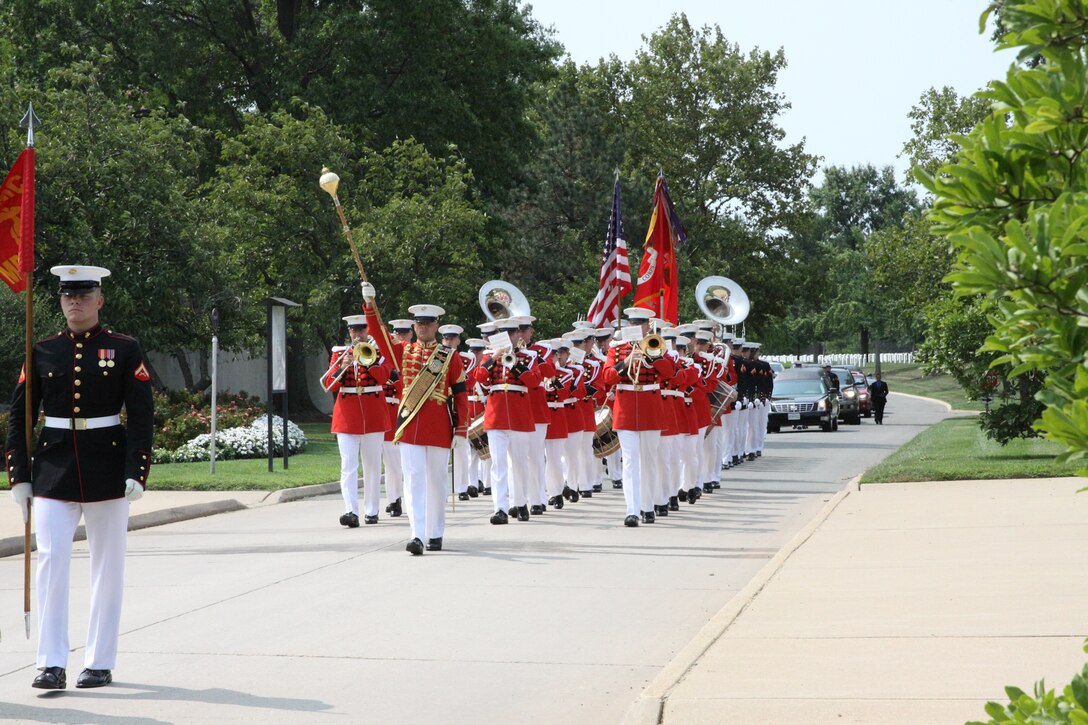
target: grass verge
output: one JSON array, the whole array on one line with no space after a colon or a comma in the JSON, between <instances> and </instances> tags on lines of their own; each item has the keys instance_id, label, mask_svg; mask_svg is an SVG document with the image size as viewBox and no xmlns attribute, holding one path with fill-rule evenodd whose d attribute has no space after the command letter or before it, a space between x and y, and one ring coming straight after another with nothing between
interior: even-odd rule
<instances>
[{"instance_id":1,"label":"grass verge","mask_svg":"<svg viewBox=\"0 0 1088 725\"><path fill-rule=\"evenodd\" d=\"M938 399L948 403L956 410L982 411L986 408L982 401L969 400L960 386L952 376L946 374L930 376L923 375L922 365L915 363L882 364L882 378L888 385L890 392L904 393ZM865 373L873 373L872 366L868 366Z\"/></svg>"},{"instance_id":2,"label":"grass verge","mask_svg":"<svg viewBox=\"0 0 1088 725\"><path fill-rule=\"evenodd\" d=\"M152 467L149 482L150 489L203 491L210 490L276 490L339 480L340 458L335 436L329 432L329 422L300 424L307 437L306 450L288 458L288 469L284 471L282 456L275 458L272 472L268 471L267 458L223 461L216 461L216 471L213 476L208 462L160 464Z\"/></svg>"},{"instance_id":3,"label":"grass verge","mask_svg":"<svg viewBox=\"0 0 1088 725\"><path fill-rule=\"evenodd\" d=\"M925 430L882 462L867 471L861 480L861 484L910 481L1053 477L1074 476L1080 466L1074 463L1059 464L1054 460L1063 449L1060 445L1041 439L1018 439L1004 446L986 438L974 418L951 418L943 421Z\"/></svg>"}]
</instances>

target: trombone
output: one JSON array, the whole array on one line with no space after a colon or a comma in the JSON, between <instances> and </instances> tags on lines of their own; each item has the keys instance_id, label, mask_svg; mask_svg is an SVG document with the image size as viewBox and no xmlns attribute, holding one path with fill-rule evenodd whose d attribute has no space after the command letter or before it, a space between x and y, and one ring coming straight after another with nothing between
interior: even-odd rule
<instances>
[{"instance_id":1,"label":"trombone","mask_svg":"<svg viewBox=\"0 0 1088 725\"><path fill-rule=\"evenodd\" d=\"M360 341L340 351L339 356L335 359L321 379L323 389L328 393L333 384L337 383L349 368L354 366L369 367L378 361L380 355L376 347L368 341ZM349 354L352 358L352 365L343 367L329 383L325 385L324 378L343 364Z\"/></svg>"}]
</instances>

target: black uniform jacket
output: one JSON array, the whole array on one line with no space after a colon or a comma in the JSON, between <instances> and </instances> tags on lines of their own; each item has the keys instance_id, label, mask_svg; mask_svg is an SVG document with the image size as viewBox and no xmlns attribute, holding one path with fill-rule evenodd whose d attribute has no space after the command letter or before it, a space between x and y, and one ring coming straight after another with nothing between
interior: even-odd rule
<instances>
[{"instance_id":1,"label":"black uniform jacket","mask_svg":"<svg viewBox=\"0 0 1088 725\"><path fill-rule=\"evenodd\" d=\"M67 331L34 344L31 367L33 420L37 422L40 413L54 418L75 419L74 428L43 427L34 455L32 475L28 477L28 455L24 438L25 371L16 387L12 404L5 453L9 483L32 482L34 495L73 502L96 502L124 497L126 479L133 478L145 486L151 462L153 423L153 400L147 365L137 340L96 326L83 334ZM79 430L81 420L119 414L124 406L128 424Z\"/></svg>"}]
</instances>

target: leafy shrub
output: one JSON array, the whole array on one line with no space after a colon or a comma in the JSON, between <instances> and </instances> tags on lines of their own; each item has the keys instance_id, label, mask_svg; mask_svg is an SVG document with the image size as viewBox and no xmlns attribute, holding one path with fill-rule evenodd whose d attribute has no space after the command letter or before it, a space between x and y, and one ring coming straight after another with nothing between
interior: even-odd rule
<instances>
[{"instance_id":1,"label":"leafy shrub","mask_svg":"<svg viewBox=\"0 0 1088 725\"><path fill-rule=\"evenodd\" d=\"M155 445L170 450L176 449L200 434L210 432L211 411L210 396L204 393L192 393L182 390L155 394ZM249 396L244 392L235 394L224 392L217 395L217 431L246 426L266 411L265 403Z\"/></svg>"},{"instance_id":2,"label":"leafy shrub","mask_svg":"<svg viewBox=\"0 0 1088 725\"><path fill-rule=\"evenodd\" d=\"M262 415L248 425L217 431L216 438L216 460L225 460L267 457L268 453L267 416ZM170 456L171 462L189 462L208 461L210 457L210 434L202 433L176 449ZM288 421L288 455L294 454L304 450L307 442L304 432L295 423ZM273 415L273 455L283 455L282 435L283 418Z\"/></svg>"},{"instance_id":3,"label":"leafy shrub","mask_svg":"<svg viewBox=\"0 0 1088 725\"><path fill-rule=\"evenodd\" d=\"M1005 691L1010 701L1006 706L991 701L986 704L985 711L992 718L986 722L972 721L966 725L1012 725L1022 723L1088 725L1088 663L1081 672L1073 677L1071 684L1064 687L1061 694L1056 694L1053 689L1047 690L1042 680L1036 683L1033 697L1016 687L1006 687ZM1088 642L1084 648L1088 654Z\"/></svg>"}]
</instances>

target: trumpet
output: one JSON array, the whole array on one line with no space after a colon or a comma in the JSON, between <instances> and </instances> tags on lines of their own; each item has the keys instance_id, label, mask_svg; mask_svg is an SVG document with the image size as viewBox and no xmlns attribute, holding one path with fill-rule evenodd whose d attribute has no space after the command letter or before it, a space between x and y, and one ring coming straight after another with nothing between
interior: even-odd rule
<instances>
[{"instance_id":1,"label":"trumpet","mask_svg":"<svg viewBox=\"0 0 1088 725\"><path fill-rule=\"evenodd\" d=\"M645 337L639 342L639 346L644 356L651 360L655 360L663 356L667 348L664 338L659 334L654 333Z\"/></svg>"}]
</instances>

